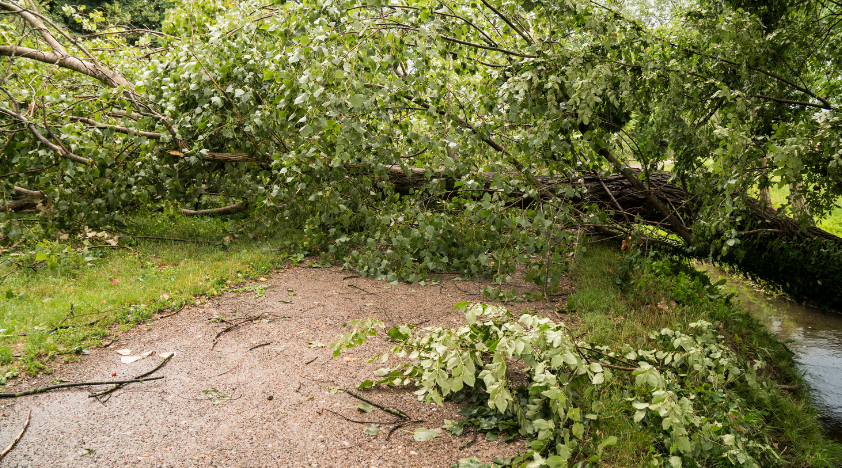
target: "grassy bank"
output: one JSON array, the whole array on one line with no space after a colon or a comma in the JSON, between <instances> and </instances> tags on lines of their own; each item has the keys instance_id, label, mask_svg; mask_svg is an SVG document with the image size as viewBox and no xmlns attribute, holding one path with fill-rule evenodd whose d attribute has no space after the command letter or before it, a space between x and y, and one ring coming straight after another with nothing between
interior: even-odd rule
<instances>
[{"instance_id":1,"label":"grassy bank","mask_svg":"<svg viewBox=\"0 0 842 468\"><path fill-rule=\"evenodd\" d=\"M615 347L623 343L640 348L653 344L649 333L665 328L688 330L691 323L704 319L715 323L726 344L745 362L762 361L768 366L760 371L759 378L766 381L771 391L758 393L744 384L736 387L743 414L748 416L782 454L782 459L775 466L833 467L842 465L842 447L824 436L814 409L810 406L803 379L793 359L793 354L756 320L727 299L727 294L712 286L706 276L671 260L622 259L615 248L604 246L590 249L575 271L577 289L570 299L578 325L578 331L597 343ZM618 466L642 466L656 435L626 418L614 418L612 432L623 434L611 462ZM619 413L626 407L627 389L619 385L606 391L605 400ZM784 391L780 387L799 387L798 392Z\"/></svg>"},{"instance_id":2,"label":"grassy bank","mask_svg":"<svg viewBox=\"0 0 842 468\"><path fill-rule=\"evenodd\" d=\"M43 264L36 270L12 266L0 267L0 277L9 274L0 285L0 325L3 337L0 346L0 364L7 367L4 373L14 370L49 371L49 364L53 358L70 359L105 341L114 325L129 326L142 323L158 312L178 309L188 303L204 300L249 279L255 279L294 258L278 250L279 242L242 239L227 245L224 241L224 225L220 220L154 216L134 219L133 232L159 239L122 238L119 244L130 248L89 249L88 253L108 251L99 258L88 257L90 266L80 262L61 262L52 269ZM69 239L60 243L81 248L79 239ZM166 238L191 240L187 241L166 240Z\"/></svg>"}]
</instances>

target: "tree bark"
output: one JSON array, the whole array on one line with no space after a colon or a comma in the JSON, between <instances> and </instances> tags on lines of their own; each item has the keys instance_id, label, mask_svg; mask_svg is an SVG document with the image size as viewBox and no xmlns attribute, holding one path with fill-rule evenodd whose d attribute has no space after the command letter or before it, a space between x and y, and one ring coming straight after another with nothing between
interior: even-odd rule
<instances>
[{"instance_id":1,"label":"tree bark","mask_svg":"<svg viewBox=\"0 0 842 468\"><path fill-rule=\"evenodd\" d=\"M7 202L5 205L0 205L0 212L13 212L36 207L38 203L46 199L46 195L41 191L34 191L15 186L14 189L14 193L15 197L20 197Z\"/></svg>"}]
</instances>

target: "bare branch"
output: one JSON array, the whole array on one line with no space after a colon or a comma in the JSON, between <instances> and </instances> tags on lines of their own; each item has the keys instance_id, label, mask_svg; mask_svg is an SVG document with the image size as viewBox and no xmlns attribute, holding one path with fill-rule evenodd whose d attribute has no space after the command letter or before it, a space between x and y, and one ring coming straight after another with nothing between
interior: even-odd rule
<instances>
[{"instance_id":1,"label":"bare branch","mask_svg":"<svg viewBox=\"0 0 842 468\"><path fill-rule=\"evenodd\" d=\"M438 35L442 38L448 41L472 47L489 50L500 52L509 55L522 57L527 58L539 58L539 55L525 54L496 47L487 46L470 42L464 41L439 33Z\"/></svg>"},{"instance_id":2,"label":"bare branch","mask_svg":"<svg viewBox=\"0 0 842 468\"><path fill-rule=\"evenodd\" d=\"M530 37L523 32L517 27L516 27L512 21L493 6L485 0L481 0L483 4L490 9L508 25L530 45L534 43L531 37Z\"/></svg>"},{"instance_id":3,"label":"bare branch","mask_svg":"<svg viewBox=\"0 0 842 468\"><path fill-rule=\"evenodd\" d=\"M814 107L824 109L832 110L824 105L801 101L790 100L773 97L771 96L761 95L753 95L753 97L770 100L787 104L810 107Z\"/></svg>"},{"instance_id":4,"label":"bare branch","mask_svg":"<svg viewBox=\"0 0 842 468\"><path fill-rule=\"evenodd\" d=\"M101 129L111 129L119 133L142 136L153 139L161 139L164 135L160 133L141 131L131 129L124 127L101 123L91 119L83 117L72 116L68 118L72 121L76 121L88 124Z\"/></svg>"},{"instance_id":5,"label":"bare branch","mask_svg":"<svg viewBox=\"0 0 842 468\"><path fill-rule=\"evenodd\" d=\"M0 107L0 113L5 114L23 123L40 142L63 157L69 160L87 165L93 165L93 160L76 155L54 144L41 134L32 122L22 115L18 113L2 107Z\"/></svg>"}]
</instances>

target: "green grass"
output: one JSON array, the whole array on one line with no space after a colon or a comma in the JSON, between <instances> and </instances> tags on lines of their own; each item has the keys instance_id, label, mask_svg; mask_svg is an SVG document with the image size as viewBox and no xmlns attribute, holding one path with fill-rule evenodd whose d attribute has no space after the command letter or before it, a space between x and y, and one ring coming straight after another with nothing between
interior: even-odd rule
<instances>
[{"instance_id":1,"label":"green grass","mask_svg":"<svg viewBox=\"0 0 842 468\"><path fill-rule=\"evenodd\" d=\"M834 208L831 213L824 218L817 220L816 226L838 236L842 236L842 197L837 202L838 207ZM788 203L790 194L788 186L778 187L775 183L770 189L770 196L772 204L776 209Z\"/></svg>"},{"instance_id":2,"label":"green grass","mask_svg":"<svg viewBox=\"0 0 842 468\"><path fill-rule=\"evenodd\" d=\"M747 405L746 411L751 411L763 419L764 429L771 441L786 449L780 466L817 467L833 467L842 465L842 446L824 436L815 411L809 403L806 386L789 350L755 319L739 308L719 298L696 300L694 291L680 275L638 271L631 275L623 291L617 281L622 255L616 244L594 244L576 266L573 273L576 289L569 299L568 308L575 331L588 341L617 347L624 343L634 347L650 347L649 332L667 328L687 330L689 323L702 319L721 324L722 333L728 345L748 362L761 358L770 365L762 376L773 384L801 385L803 389L796 395L780 391L761 396L746 386L739 390ZM617 417L603 421L605 434L624 434L605 460L607 466L643 466L655 435L636 425L628 417ZM598 397L608 413L623 414L628 405L628 387L614 383L604 388Z\"/></svg>"},{"instance_id":3,"label":"green grass","mask_svg":"<svg viewBox=\"0 0 842 468\"><path fill-rule=\"evenodd\" d=\"M225 227L220 220L155 217L135 218L132 232L163 237L185 238L208 241L200 243L137 239L133 241L122 238L121 243L134 244L131 249L110 249L105 257L94 261L92 266L70 269L60 267L54 270L43 268L36 272L22 269L10 274L0 285L0 328L5 336L0 347L0 365L21 366L30 373L48 369L51 358L60 355L71 356L106 341L114 325L141 323L160 311L177 309L185 304L219 294L230 280L233 284L257 277L286 262L290 257L278 251L279 241L237 240L226 246L221 241ZM0 278L11 270L7 267L0 267ZM19 362L11 356L21 357Z\"/></svg>"}]
</instances>

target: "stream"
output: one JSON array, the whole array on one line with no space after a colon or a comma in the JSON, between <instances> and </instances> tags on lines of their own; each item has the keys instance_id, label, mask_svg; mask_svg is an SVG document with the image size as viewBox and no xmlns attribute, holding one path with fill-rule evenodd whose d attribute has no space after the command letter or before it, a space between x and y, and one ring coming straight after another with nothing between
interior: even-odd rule
<instances>
[{"instance_id":1,"label":"stream","mask_svg":"<svg viewBox=\"0 0 842 468\"><path fill-rule=\"evenodd\" d=\"M828 435L842 442L842 314L831 312L823 313L820 309L797 303L785 297L774 297L752 288L748 283L734 279L707 265L706 269L713 279L720 277L727 277L727 287L735 289L742 305L749 313L760 321L795 353L795 359L799 367L806 373L805 378L811 388L810 393Z\"/></svg>"}]
</instances>

